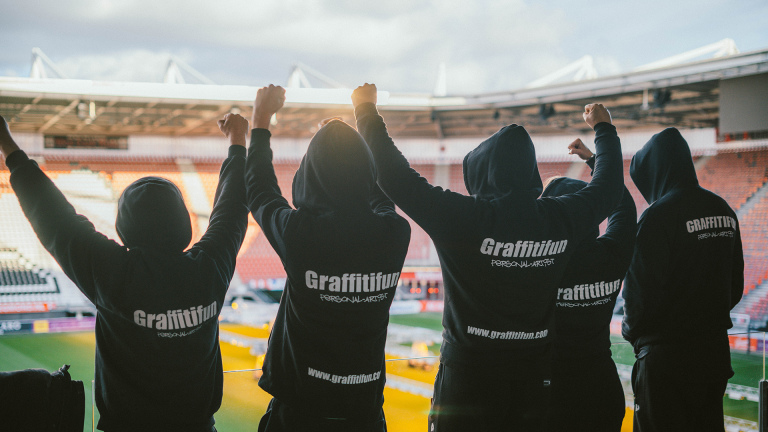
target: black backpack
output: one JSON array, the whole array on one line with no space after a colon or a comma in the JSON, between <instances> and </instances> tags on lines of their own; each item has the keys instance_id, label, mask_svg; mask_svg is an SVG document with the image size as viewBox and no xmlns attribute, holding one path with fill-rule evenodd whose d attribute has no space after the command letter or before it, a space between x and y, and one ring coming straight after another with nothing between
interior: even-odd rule
<instances>
[{"instance_id":1,"label":"black backpack","mask_svg":"<svg viewBox=\"0 0 768 432\"><path fill-rule=\"evenodd\" d=\"M27 432L84 432L85 398L83 381L73 381L68 371L70 365L65 365L57 371L52 373L42 369L31 369L8 372L0 372L0 430Z\"/></svg>"}]
</instances>

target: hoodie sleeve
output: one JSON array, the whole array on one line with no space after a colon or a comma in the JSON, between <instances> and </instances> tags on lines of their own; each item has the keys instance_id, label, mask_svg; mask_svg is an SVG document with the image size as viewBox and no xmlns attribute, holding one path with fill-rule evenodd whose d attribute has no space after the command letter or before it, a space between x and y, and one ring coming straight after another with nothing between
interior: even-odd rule
<instances>
[{"instance_id":1,"label":"hoodie sleeve","mask_svg":"<svg viewBox=\"0 0 768 432\"><path fill-rule=\"evenodd\" d=\"M199 242L195 244L194 248L198 248L213 258L219 268L225 272L227 278L231 280L235 270L236 258L243 241L247 227L247 209L245 203L244 169L246 149L242 146L232 145L229 149L228 158L223 162L214 199L214 204L207 230Z\"/></svg>"},{"instance_id":2,"label":"hoodie sleeve","mask_svg":"<svg viewBox=\"0 0 768 432\"><path fill-rule=\"evenodd\" d=\"M30 160L24 152L19 150L14 152L6 159L6 163L11 172L10 181L25 215L31 224L41 243L59 264L64 272L93 304L100 305L102 293L96 287L103 286L113 286L113 281L123 280L122 266L127 260L127 249L97 231L94 226L85 216L78 214L61 192L43 172L35 161Z\"/></svg>"},{"instance_id":3,"label":"hoodie sleeve","mask_svg":"<svg viewBox=\"0 0 768 432\"><path fill-rule=\"evenodd\" d=\"M577 241L589 232L582 227L599 225L621 201L623 189L623 170L621 146L615 127L611 123L602 122L595 126L596 135L595 140L596 150L592 181L583 189L575 193L553 198L562 208L568 216L565 220L567 228Z\"/></svg>"},{"instance_id":4,"label":"hoodie sleeve","mask_svg":"<svg viewBox=\"0 0 768 432\"><path fill-rule=\"evenodd\" d=\"M287 201L282 195L275 173L273 163L273 153L270 147L271 134L269 130L256 128L251 131L251 140L246 165L245 178L248 208L256 221L275 250L281 257L285 257L285 238L287 225L291 217L295 212Z\"/></svg>"},{"instance_id":5,"label":"hoodie sleeve","mask_svg":"<svg viewBox=\"0 0 768 432\"><path fill-rule=\"evenodd\" d=\"M612 268L627 270L634 251L637 222L637 216L635 204L630 192L625 188L621 203L608 218L606 231L603 235L596 239L590 248L572 257L568 266L589 266L595 263Z\"/></svg>"},{"instance_id":6,"label":"hoodie sleeve","mask_svg":"<svg viewBox=\"0 0 768 432\"><path fill-rule=\"evenodd\" d=\"M610 263L615 268L627 269L634 251L635 239L637 232L637 212L634 199L625 185L621 201L608 218L606 232L596 240L596 255L590 254L590 257L597 257L596 262ZM586 163L594 170L594 158L590 158Z\"/></svg>"},{"instance_id":7,"label":"hoodie sleeve","mask_svg":"<svg viewBox=\"0 0 768 432\"><path fill-rule=\"evenodd\" d=\"M371 194L370 203L372 211L377 214L388 213L395 213L395 204L386 196L378 185L379 184L374 184Z\"/></svg>"},{"instance_id":8,"label":"hoodie sleeve","mask_svg":"<svg viewBox=\"0 0 768 432\"><path fill-rule=\"evenodd\" d=\"M666 283L670 278L672 257L670 244L671 234L665 232L664 226L650 208L643 216L640 222L634 251L624 283L622 294L625 301L622 334L624 338L633 344L641 336L646 333L648 327L654 325L657 316L664 316L668 303L667 298L670 293L666 290Z\"/></svg>"},{"instance_id":9,"label":"hoodie sleeve","mask_svg":"<svg viewBox=\"0 0 768 432\"><path fill-rule=\"evenodd\" d=\"M378 172L378 183L386 194L410 217L434 239L439 239L441 234L450 230L456 220L464 226L471 223L474 199L433 185L412 168L389 136L383 119L378 113L374 103L362 103L355 110L358 129L371 149ZM437 215L451 215L451 217L434 217Z\"/></svg>"}]
</instances>

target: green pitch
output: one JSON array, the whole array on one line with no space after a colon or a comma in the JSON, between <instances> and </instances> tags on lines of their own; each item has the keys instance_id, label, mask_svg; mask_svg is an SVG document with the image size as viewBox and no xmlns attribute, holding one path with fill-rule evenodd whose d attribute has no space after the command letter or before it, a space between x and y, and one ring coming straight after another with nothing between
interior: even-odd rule
<instances>
[{"instance_id":1,"label":"green pitch","mask_svg":"<svg viewBox=\"0 0 768 432\"><path fill-rule=\"evenodd\" d=\"M7 371L34 368L39 368L54 371L66 363L71 365L69 372L73 379L83 381L86 397L86 431L91 431L91 405L92 383L94 372L94 333L89 332L73 333L17 335L8 335L0 336L0 370Z\"/></svg>"},{"instance_id":2,"label":"green pitch","mask_svg":"<svg viewBox=\"0 0 768 432\"><path fill-rule=\"evenodd\" d=\"M81 333L16 335L0 336L0 370L6 371L30 368L39 368L54 371L66 363L71 365L70 372L74 379L83 381L86 393L86 412L85 431L91 431L91 395L94 370L94 336L92 332ZM223 431L237 431L254 430L270 397L256 386L251 372L225 374L225 391L221 409L216 415L217 428ZM732 363L736 374L729 383L756 387L762 376L762 356L755 354L750 355L733 352ZM254 368L254 358L246 349L222 343L222 352L225 358L224 370ZM394 323L441 330L441 313L423 313L421 314L392 316L390 321ZM757 421L758 404L754 402L733 400L724 398L724 409L727 416ZM616 363L630 365L635 362L631 347L616 336L612 349ZM402 401L406 408L414 403ZM390 397L389 402L396 401L396 397ZM98 412L95 419L98 423Z\"/></svg>"},{"instance_id":3,"label":"green pitch","mask_svg":"<svg viewBox=\"0 0 768 432\"><path fill-rule=\"evenodd\" d=\"M442 313L428 312L423 313L402 315L390 315L390 322L392 323L424 328L441 331L443 330L442 321Z\"/></svg>"},{"instance_id":4,"label":"green pitch","mask_svg":"<svg viewBox=\"0 0 768 432\"><path fill-rule=\"evenodd\" d=\"M33 368L40 368L53 371L65 364L71 364L70 373L74 379L83 381L86 395L86 414L84 431L91 431L92 409L91 405L92 381L94 374L94 356L95 338L92 332L16 335L0 336L0 370L6 371ZM270 397L256 386L251 372L225 374L225 392L221 410L215 415L217 428L222 431L240 431L255 430ZM247 349L224 344L221 351L226 358L225 370L229 365L239 369L254 368L254 358ZM98 423L99 416L97 411L94 419Z\"/></svg>"}]
</instances>

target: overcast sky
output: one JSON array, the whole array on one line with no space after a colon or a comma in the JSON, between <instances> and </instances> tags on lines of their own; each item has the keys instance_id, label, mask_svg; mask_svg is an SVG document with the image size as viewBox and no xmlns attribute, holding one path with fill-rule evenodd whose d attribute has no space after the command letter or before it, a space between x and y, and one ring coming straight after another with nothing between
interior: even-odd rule
<instances>
[{"instance_id":1,"label":"overcast sky","mask_svg":"<svg viewBox=\"0 0 768 432\"><path fill-rule=\"evenodd\" d=\"M264 85L269 83L284 84L294 64L301 62L352 88L366 81L378 83L379 89L398 92L433 92L441 61L446 64L448 93L459 94L516 89L587 54L592 55L600 75L610 75L730 37L742 52L768 48L768 0L665 0L619 1L562 0L548 1L499 0L474 1L464 0L257 0L200 2L196 0L5 0L0 15L0 76L29 76L32 47L40 47L69 78L161 82L169 55L177 56L218 84Z\"/></svg>"}]
</instances>

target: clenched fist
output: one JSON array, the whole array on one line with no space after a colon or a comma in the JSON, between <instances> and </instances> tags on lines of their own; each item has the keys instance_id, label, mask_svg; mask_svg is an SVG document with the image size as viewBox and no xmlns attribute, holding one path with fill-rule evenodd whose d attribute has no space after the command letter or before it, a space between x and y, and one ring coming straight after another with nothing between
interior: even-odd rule
<instances>
[{"instance_id":1,"label":"clenched fist","mask_svg":"<svg viewBox=\"0 0 768 432\"><path fill-rule=\"evenodd\" d=\"M222 119L217 122L218 125L223 134L229 139L231 145L237 145L246 146L246 135L249 129L249 123L245 118L238 114L228 113Z\"/></svg>"},{"instance_id":2,"label":"clenched fist","mask_svg":"<svg viewBox=\"0 0 768 432\"><path fill-rule=\"evenodd\" d=\"M589 159L593 156L593 152L582 142L582 140L577 138L577 139L568 145L569 154L574 154L578 156L585 161Z\"/></svg>"},{"instance_id":3,"label":"clenched fist","mask_svg":"<svg viewBox=\"0 0 768 432\"><path fill-rule=\"evenodd\" d=\"M285 100L285 89L280 86L275 86L271 84L267 87L264 87L258 90L254 105L252 121L254 128L261 128L268 129L271 117L283 107Z\"/></svg>"},{"instance_id":4,"label":"clenched fist","mask_svg":"<svg viewBox=\"0 0 768 432\"><path fill-rule=\"evenodd\" d=\"M377 89L375 84L371 84L365 83L365 84L356 88L353 92L351 96L352 102L354 108L363 103L369 102L375 104L377 103Z\"/></svg>"},{"instance_id":5,"label":"clenched fist","mask_svg":"<svg viewBox=\"0 0 768 432\"><path fill-rule=\"evenodd\" d=\"M585 110L583 114L583 117L585 121L590 127L594 129L595 125L602 122L606 122L612 125L612 120L609 111L601 104L596 103L594 104L589 104L585 106Z\"/></svg>"}]
</instances>

